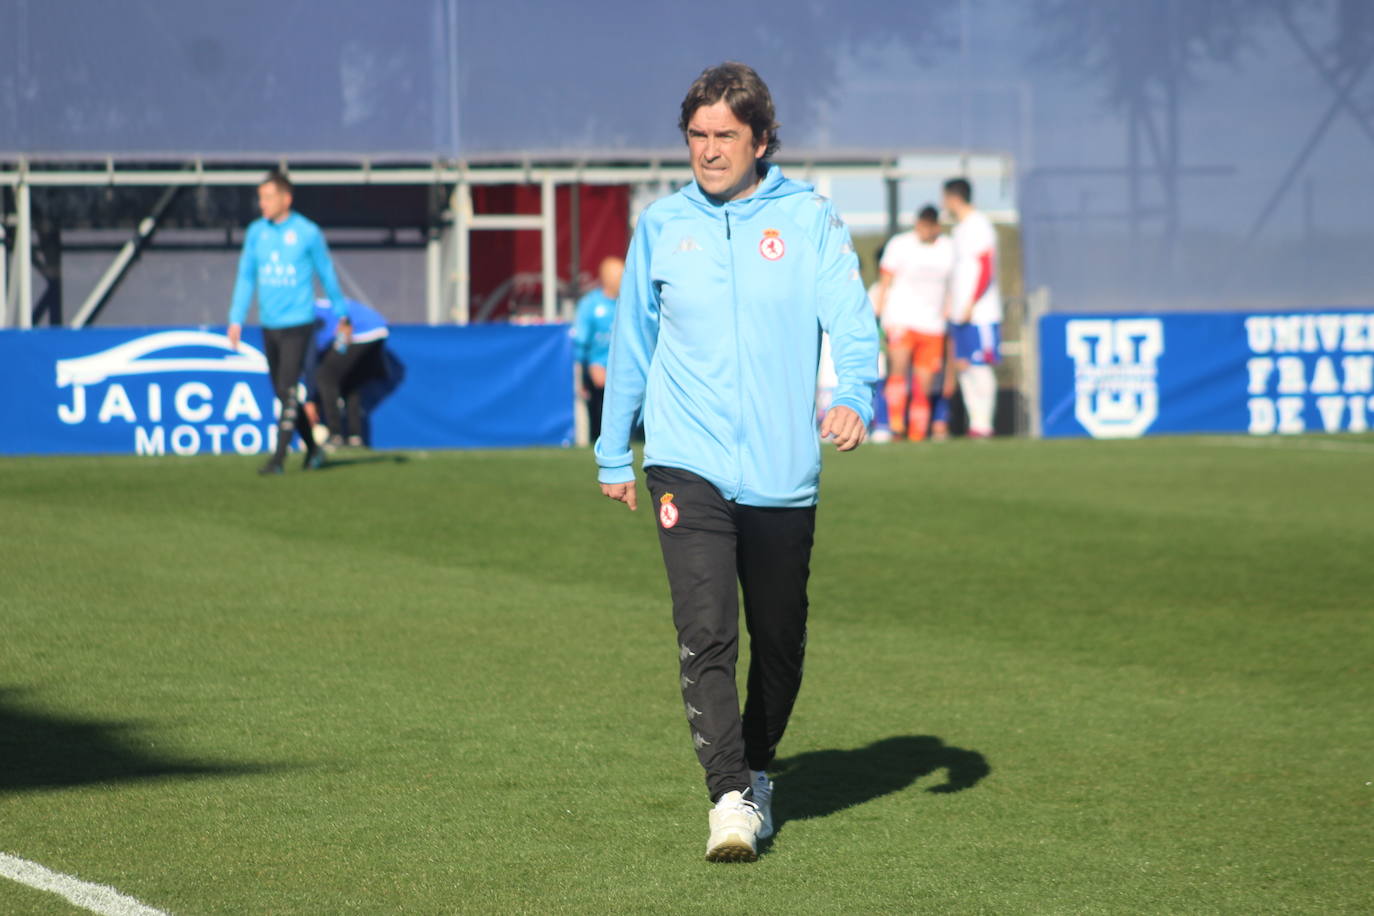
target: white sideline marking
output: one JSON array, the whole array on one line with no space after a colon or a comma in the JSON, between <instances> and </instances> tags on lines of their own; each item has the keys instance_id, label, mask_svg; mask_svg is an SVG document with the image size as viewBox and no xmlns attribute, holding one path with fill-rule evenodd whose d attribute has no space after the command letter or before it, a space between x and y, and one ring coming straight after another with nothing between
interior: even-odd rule
<instances>
[{"instance_id":1,"label":"white sideline marking","mask_svg":"<svg viewBox=\"0 0 1374 916\"><path fill-rule=\"evenodd\" d=\"M136 899L122 894L111 887L82 881L72 876L50 870L36 863L0 852L0 875L32 888L56 894L79 907L102 916L169 916L163 911L147 906Z\"/></svg>"}]
</instances>

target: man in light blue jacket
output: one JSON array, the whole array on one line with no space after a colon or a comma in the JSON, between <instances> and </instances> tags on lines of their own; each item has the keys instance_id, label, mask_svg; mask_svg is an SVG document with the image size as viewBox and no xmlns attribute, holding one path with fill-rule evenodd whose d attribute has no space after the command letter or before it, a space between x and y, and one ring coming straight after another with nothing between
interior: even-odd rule
<instances>
[{"instance_id":1,"label":"man in light blue jacket","mask_svg":"<svg viewBox=\"0 0 1374 916\"><path fill-rule=\"evenodd\" d=\"M243 325L256 294L269 372L280 407L274 456L258 472L265 475L281 474L293 434L299 431L307 450L304 468L315 469L323 463L323 452L316 448L310 421L298 400L296 390L311 342L315 326L314 282L317 277L339 320L339 336L347 342L351 332L348 311L323 235L317 224L292 210L293 186L283 173L273 172L258 186L258 199L262 217L249 225L245 238L229 315L228 337L232 347L237 350Z\"/></svg>"},{"instance_id":2,"label":"man in light blue jacket","mask_svg":"<svg viewBox=\"0 0 1374 916\"><path fill-rule=\"evenodd\" d=\"M364 446L362 389L373 381L385 379L387 372L383 348L390 332L386 320L378 311L359 301L347 298L349 340L344 339L343 323L329 300L317 300L314 342L306 367L308 398L304 407L312 424L320 422L313 398L317 396L325 427L329 433L326 449ZM339 409L341 400L346 406L346 414Z\"/></svg>"},{"instance_id":3,"label":"man in light blue jacket","mask_svg":"<svg viewBox=\"0 0 1374 916\"><path fill-rule=\"evenodd\" d=\"M871 414L878 355L877 328L848 231L829 202L808 185L786 179L767 159L778 146L773 104L767 87L750 67L730 62L703 72L682 103L680 123L691 157L695 182L646 208L632 237L614 323L601 436L595 448L603 494L637 508L630 432L642 411L646 432L644 462L672 594L684 707L712 802L707 858L713 861L754 860L758 842L772 834L771 783L766 775L800 687L806 631L808 575L820 471L820 444L815 426L815 393L821 331L829 332L839 382L819 434L846 452L862 443ZM741 717L735 679L740 585L751 642L748 694Z\"/></svg>"},{"instance_id":4,"label":"man in light blue jacket","mask_svg":"<svg viewBox=\"0 0 1374 916\"><path fill-rule=\"evenodd\" d=\"M574 351L581 397L588 404L590 440L594 442L600 435L601 420L614 312L625 264L620 258L604 258L599 267L599 286L582 297L576 308L573 331Z\"/></svg>"}]
</instances>

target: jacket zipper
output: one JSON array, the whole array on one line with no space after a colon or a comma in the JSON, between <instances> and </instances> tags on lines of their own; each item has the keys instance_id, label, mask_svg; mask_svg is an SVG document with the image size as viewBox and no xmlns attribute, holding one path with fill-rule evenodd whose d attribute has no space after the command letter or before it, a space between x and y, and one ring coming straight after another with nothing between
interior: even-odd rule
<instances>
[{"instance_id":1,"label":"jacket zipper","mask_svg":"<svg viewBox=\"0 0 1374 916\"><path fill-rule=\"evenodd\" d=\"M730 241L732 236L729 210L725 209L725 220L727 247L729 255L730 289L735 338L737 398L736 445L737 484L731 499L738 499L743 490L743 460L742 453L744 444L743 425L744 399L743 384L743 362L740 351L740 322L733 246Z\"/></svg>"}]
</instances>

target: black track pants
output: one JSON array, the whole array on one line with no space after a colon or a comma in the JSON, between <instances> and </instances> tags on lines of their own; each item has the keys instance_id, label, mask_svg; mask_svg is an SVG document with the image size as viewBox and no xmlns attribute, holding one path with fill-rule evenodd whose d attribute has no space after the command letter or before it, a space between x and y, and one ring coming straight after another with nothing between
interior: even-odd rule
<instances>
[{"instance_id":1,"label":"black track pants","mask_svg":"<svg viewBox=\"0 0 1374 916\"><path fill-rule=\"evenodd\" d=\"M299 431L307 449L315 449L310 420L298 402L297 391L308 347L313 346L314 323L282 328L263 328L265 354L275 394L281 405L281 412L278 421L278 435L274 459L279 463L284 461L294 432Z\"/></svg>"},{"instance_id":2,"label":"black track pants","mask_svg":"<svg viewBox=\"0 0 1374 916\"><path fill-rule=\"evenodd\" d=\"M680 683L692 740L703 768L712 802L728 791L745 789L750 783L748 769L765 770L784 732L801 684L807 620L807 587L816 508L766 508L746 506L725 499L714 486L696 474L672 468L649 467L647 478L672 596L680 664ZM746 699L741 717L735 674L739 636L739 591L742 586L751 649Z\"/></svg>"},{"instance_id":3,"label":"black track pants","mask_svg":"<svg viewBox=\"0 0 1374 916\"><path fill-rule=\"evenodd\" d=\"M587 394L587 403L589 423L589 441L594 444L600 438L605 388L594 384L588 367L584 366L582 370L582 382Z\"/></svg>"},{"instance_id":4,"label":"black track pants","mask_svg":"<svg viewBox=\"0 0 1374 916\"><path fill-rule=\"evenodd\" d=\"M383 374L381 355L383 340L350 344L342 353L331 347L321 360L315 376L324 414L325 423L331 434L341 436L349 434L363 435L361 387L369 381ZM345 426L339 407L340 396L346 400L348 425Z\"/></svg>"}]
</instances>

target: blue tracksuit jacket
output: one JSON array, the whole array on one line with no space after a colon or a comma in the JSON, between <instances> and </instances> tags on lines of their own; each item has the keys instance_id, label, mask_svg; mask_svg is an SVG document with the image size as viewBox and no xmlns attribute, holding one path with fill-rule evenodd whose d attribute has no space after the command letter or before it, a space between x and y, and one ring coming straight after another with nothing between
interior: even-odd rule
<instances>
[{"instance_id":1,"label":"blue tracksuit jacket","mask_svg":"<svg viewBox=\"0 0 1374 916\"><path fill-rule=\"evenodd\" d=\"M877 327L848 231L829 202L808 185L786 179L774 165L751 197L727 203L712 201L694 183L645 209L632 238L614 324L601 436L595 449L601 483L632 482L631 430L642 407L646 432L645 463L689 470L709 480L728 499L752 506L803 507L817 502L821 453L815 425L815 388L822 328L829 333L839 382L833 402L853 409L870 422L878 355Z\"/></svg>"},{"instance_id":2,"label":"blue tracksuit jacket","mask_svg":"<svg viewBox=\"0 0 1374 916\"><path fill-rule=\"evenodd\" d=\"M279 224L260 218L249 225L244 242L229 317L230 324L242 324L246 319L256 287L260 324L267 329L311 324L315 319L313 279L317 276L338 317L346 316L348 312L322 232L315 223L293 211Z\"/></svg>"},{"instance_id":3,"label":"blue tracksuit jacket","mask_svg":"<svg viewBox=\"0 0 1374 916\"><path fill-rule=\"evenodd\" d=\"M385 319L379 312L364 304L352 299L346 299L345 303L351 323L351 343L361 344L383 339L389 336L389 330ZM335 313L333 305L327 300L315 300L316 329L315 334L315 348L319 351L327 350L334 344L340 317Z\"/></svg>"},{"instance_id":4,"label":"blue tracksuit jacket","mask_svg":"<svg viewBox=\"0 0 1374 916\"><path fill-rule=\"evenodd\" d=\"M586 365L606 366L609 356L611 335L616 302L608 297L604 290L598 288L586 294L577 304L573 326L574 358L576 362Z\"/></svg>"}]
</instances>

